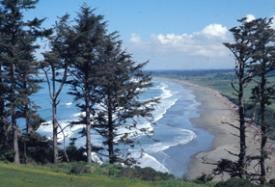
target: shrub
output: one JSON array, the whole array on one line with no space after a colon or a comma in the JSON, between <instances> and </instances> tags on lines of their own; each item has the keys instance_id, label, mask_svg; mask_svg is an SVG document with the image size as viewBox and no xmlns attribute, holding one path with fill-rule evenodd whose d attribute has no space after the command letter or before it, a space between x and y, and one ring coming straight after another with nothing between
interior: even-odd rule
<instances>
[{"instance_id":1,"label":"shrub","mask_svg":"<svg viewBox=\"0 0 275 187\"><path fill-rule=\"evenodd\" d=\"M212 180L213 178L213 176L212 175L208 175L204 173L201 175L201 176L194 180L195 183L203 184L208 182Z\"/></svg>"},{"instance_id":2,"label":"shrub","mask_svg":"<svg viewBox=\"0 0 275 187\"><path fill-rule=\"evenodd\" d=\"M250 181L238 178L232 178L224 182L220 182L215 185L215 187L257 187L257 185L251 183Z\"/></svg>"},{"instance_id":3,"label":"shrub","mask_svg":"<svg viewBox=\"0 0 275 187\"><path fill-rule=\"evenodd\" d=\"M173 177L173 176L167 173L164 173L158 172L153 169L148 167L146 168L135 167L133 168L121 168L119 175L125 177L129 178L133 178L150 181L165 180L172 179Z\"/></svg>"},{"instance_id":4,"label":"shrub","mask_svg":"<svg viewBox=\"0 0 275 187\"><path fill-rule=\"evenodd\" d=\"M274 178L269 181L270 187L275 187L275 178Z\"/></svg>"},{"instance_id":5,"label":"shrub","mask_svg":"<svg viewBox=\"0 0 275 187\"><path fill-rule=\"evenodd\" d=\"M151 168L141 168L137 166L132 168L130 167L124 167L117 165L105 164L107 165L102 165L98 171L100 175L101 174L113 177L124 177L128 178L145 180L150 181L165 180L172 179L175 178L171 175L167 173L163 173L159 172L156 171Z\"/></svg>"},{"instance_id":6,"label":"shrub","mask_svg":"<svg viewBox=\"0 0 275 187\"><path fill-rule=\"evenodd\" d=\"M0 161L8 162L12 162L13 160L14 152L11 150L3 149L2 150L0 146Z\"/></svg>"},{"instance_id":7,"label":"shrub","mask_svg":"<svg viewBox=\"0 0 275 187\"><path fill-rule=\"evenodd\" d=\"M91 168L89 166L82 164L76 163L75 165L74 163L69 171L70 174L81 175L79 174L87 173L91 173Z\"/></svg>"}]
</instances>

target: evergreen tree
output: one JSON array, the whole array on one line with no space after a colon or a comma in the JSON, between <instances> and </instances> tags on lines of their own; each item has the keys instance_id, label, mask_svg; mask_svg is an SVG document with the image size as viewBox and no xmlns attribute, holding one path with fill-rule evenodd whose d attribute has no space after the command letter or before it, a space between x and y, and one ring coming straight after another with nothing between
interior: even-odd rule
<instances>
[{"instance_id":1,"label":"evergreen tree","mask_svg":"<svg viewBox=\"0 0 275 187\"><path fill-rule=\"evenodd\" d=\"M5 103L7 95L7 84L5 83L6 79L6 70L7 62L6 64L3 57L1 57L5 54L6 50L5 51L4 47L0 47L0 141L0 150L2 151L9 148L8 144L8 135L10 131L10 129L7 121L8 119L7 111L6 110ZM0 45L3 46L5 43L6 34L3 31L3 30L5 26L4 22L5 20L5 11L1 10L0 13L0 31L1 29L0 36Z\"/></svg>"},{"instance_id":2,"label":"evergreen tree","mask_svg":"<svg viewBox=\"0 0 275 187\"><path fill-rule=\"evenodd\" d=\"M149 129L143 129L139 128L136 119L141 118L152 117L151 114L154 105L159 99L155 99L141 100L140 96L148 87L152 86L151 80L151 76L143 72L143 68L146 63L140 64L135 63L129 54L121 49L121 42L117 40L117 34L115 32L106 38L102 46L103 48L101 54L99 67L97 72L100 78L99 85L99 92L102 97L99 106L99 119L96 126L98 132L107 140L104 142L108 147L108 155L109 163L123 163L130 166L135 161L125 149L121 150L124 146L122 145L127 145L134 146L134 142L131 140L131 136L135 136L137 131L141 131L145 132Z\"/></svg>"},{"instance_id":3,"label":"evergreen tree","mask_svg":"<svg viewBox=\"0 0 275 187\"><path fill-rule=\"evenodd\" d=\"M253 36L253 42L251 47L254 51L252 58L253 58L253 62L250 67L253 74L257 75L254 80L256 86L252 90L252 99L258 111L256 118L256 123L260 125L260 135L261 139L260 144L260 154L259 158L260 166L260 181L263 185L266 181L266 169L265 161L268 157L268 153L266 149L266 145L268 137L268 134L270 127L268 124L266 119L267 115L267 108L271 103L271 102L274 97L275 90L274 87L268 79L269 73L275 70L274 62L275 46L274 44L275 40L275 30L271 27L272 19L260 18L255 20L251 23L254 29Z\"/></svg>"},{"instance_id":4,"label":"evergreen tree","mask_svg":"<svg viewBox=\"0 0 275 187\"><path fill-rule=\"evenodd\" d=\"M5 92L4 108L7 118L7 122L4 123L9 125L13 135L13 139L14 163L20 163L20 154L18 141L20 133L16 120L23 117L26 121L27 129L30 129L30 118L34 113L29 97L32 94L37 90L37 82L34 78L37 70L37 66L34 58L33 53L38 46L34 45L34 43L38 37L48 33L48 30L41 30L40 26L43 21L36 18L29 21L25 21L23 15L24 11L34 8L37 1L35 0L2 0L0 6L1 15L0 32L2 37L0 42L1 50L1 66L2 73L1 80L4 85L6 93Z\"/></svg>"},{"instance_id":5,"label":"evergreen tree","mask_svg":"<svg viewBox=\"0 0 275 187\"><path fill-rule=\"evenodd\" d=\"M235 58L235 73L236 79L231 83L234 93L237 97L238 114L239 122L238 126L231 124L230 125L239 130L239 138L240 148L238 156L238 170L233 170L234 174L242 178L246 177L247 173L247 158L246 147L247 149L246 140L246 132L245 109L246 109L245 104L246 104L244 94L244 90L247 85L252 79L252 75L250 71L249 72L249 67L251 62L251 58L253 51L250 46L251 42L251 34L253 25L249 22L248 23L246 18L244 18L240 20L239 19L240 25L229 30L232 32L234 39L235 43L225 43L225 46L231 51Z\"/></svg>"},{"instance_id":6,"label":"evergreen tree","mask_svg":"<svg viewBox=\"0 0 275 187\"><path fill-rule=\"evenodd\" d=\"M47 84L51 101L52 116L53 138L53 162L57 164L59 155L58 150L58 142L57 135L63 131L62 127L59 125L57 117L57 108L60 101L59 97L66 82L68 74L68 69L71 58L70 47L71 46L70 41L70 28L67 23L69 16L65 15L65 16L61 17L58 23L55 24L54 31L55 31L53 35L49 37L50 41L51 49L49 52L44 53L44 57L45 59L42 65L42 68L45 74ZM59 128L60 132L57 132ZM68 156L67 159L68 161Z\"/></svg>"},{"instance_id":7,"label":"evergreen tree","mask_svg":"<svg viewBox=\"0 0 275 187\"><path fill-rule=\"evenodd\" d=\"M74 125L81 124L85 125L84 131L86 139L86 144L87 162L91 163L91 153L92 149L91 138L91 131L92 125L94 120L92 118L95 112L95 104L98 102L99 96L97 93L97 86L95 82L97 78L96 75L96 68L98 61L99 56L98 53L98 49L105 34L105 29L106 25L103 21L103 17L95 14L93 10L86 6L83 6L76 20L76 24L74 27L74 36L71 37L73 44L74 49L70 51L74 54L73 62L70 69L70 73L71 79L68 81L72 88L70 94L72 94L77 102L78 102L77 106L84 115L81 115L79 120L72 123Z\"/></svg>"},{"instance_id":8,"label":"evergreen tree","mask_svg":"<svg viewBox=\"0 0 275 187\"><path fill-rule=\"evenodd\" d=\"M18 75L16 79L18 86L18 93L19 95L17 109L17 118L24 119L25 125L25 131L22 136L24 157L25 162L29 161L28 160L27 152L29 137L39 125L43 121L37 113L38 106L31 100L31 96L38 91L40 80L36 77L38 77L38 73L39 65L37 60L36 62L34 55L33 56L34 50L38 47L32 44L36 41L36 37L31 33L27 33L27 35L21 38L21 44L18 50L20 50L21 54L17 53L17 54L20 59L20 63L17 64Z\"/></svg>"}]
</instances>

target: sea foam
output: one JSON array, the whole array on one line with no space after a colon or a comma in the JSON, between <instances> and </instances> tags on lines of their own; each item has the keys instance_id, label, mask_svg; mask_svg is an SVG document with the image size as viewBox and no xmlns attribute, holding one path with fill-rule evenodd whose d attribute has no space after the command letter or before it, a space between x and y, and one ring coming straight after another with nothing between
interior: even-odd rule
<instances>
[{"instance_id":1,"label":"sea foam","mask_svg":"<svg viewBox=\"0 0 275 187\"><path fill-rule=\"evenodd\" d=\"M155 106L155 110L152 114L154 119L150 121L142 119L138 121L137 128L130 129L123 127L118 128L117 133L121 134L128 133L130 137L135 138L139 137L141 138L145 135L151 134L152 136L154 133L154 124L159 125L158 122L164 117L168 110L174 106L178 102L179 96L176 89L171 89L168 81L154 80L155 87L151 88L154 93L159 93L152 96L144 94L145 99L154 98L160 98L160 102ZM168 149L174 146L181 144L186 144L196 138L196 134L192 131L187 129L179 128L177 131L177 135L171 139L166 141L154 142L148 145L141 145L143 150L142 155L140 148L130 150L134 158L138 160L140 167L151 167L157 171L166 172L170 172L165 165L154 157L153 154L163 152ZM79 133L84 127L84 125L79 125L69 126L70 122L80 117L81 115L84 116L84 113L76 112L66 119L60 120L59 123L62 128L66 127L64 130L64 134L60 133L58 136L58 140L61 144L64 140L67 147L70 138L77 138L74 144L78 147L82 147L85 146L85 138L80 136ZM52 128L51 121L46 121L47 125L42 125L38 130L38 132L47 137L52 139ZM103 139L96 131L92 130L91 136L92 140L92 144L96 146L103 146ZM93 157L96 162L102 163L102 159L95 153L93 153ZM64 106L74 107L71 102L66 102ZM188 99L193 101L192 94L187 94L189 98ZM193 107L195 108L194 102L190 103L190 105L194 105ZM146 132L142 131L146 128Z\"/></svg>"}]
</instances>

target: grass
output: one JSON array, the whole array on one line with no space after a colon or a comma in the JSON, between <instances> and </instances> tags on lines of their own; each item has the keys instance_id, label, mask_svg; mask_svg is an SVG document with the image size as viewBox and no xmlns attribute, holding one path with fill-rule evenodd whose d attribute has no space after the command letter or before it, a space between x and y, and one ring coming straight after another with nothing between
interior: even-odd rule
<instances>
[{"instance_id":1,"label":"grass","mask_svg":"<svg viewBox=\"0 0 275 187\"><path fill-rule=\"evenodd\" d=\"M210 184L204 185L190 182L186 182L182 180L177 179L173 179L157 181L145 181L137 179L121 177L114 177L105 175L103 170L107 168L94 165L91 165L92 170L91 168L90 172L78 175L69 174L68 171L71 164L65 164L56 166L52 165L45 166L29 165L17 165L8 163L0 163L0 186L3 187L64 187L132 187L154 187L158 186L163 187L196 187L211 186Z\"/></svg>"},{"instance_id":2,"label":"grass","mask_svg":"<svg viewBox=\"0 0 275 187\"><path fill-rule=\"evenodd\" d=\"M233 73L230 73L218 74L213 73L211 74L199 76L188 76L183 79L185 79L197 84L205 86L210 87L218 91L225 96L231 98L236 98L236 97L233 93L233 89L231 85L234 76ZM248 84L250 85L247 85L244 91L245 100L248 101L251 96L251 89L256 85L252 83ZM274 102L268 107L275 112L275 102ZM273 76L269 78L269 82L274 83L275 83L275 77Z\"/></svg>"}]
</instances>

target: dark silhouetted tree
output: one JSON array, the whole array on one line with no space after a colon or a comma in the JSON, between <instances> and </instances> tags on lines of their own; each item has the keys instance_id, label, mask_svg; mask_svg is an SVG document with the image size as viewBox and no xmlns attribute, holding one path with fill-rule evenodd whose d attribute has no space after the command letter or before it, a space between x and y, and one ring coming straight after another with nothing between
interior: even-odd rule
<instances>
[{"instance_id":1,"label":"dark silhouetted tree","mask_svg":"<svg viewBox=\"0 0 275 187\"><path fill-rule=\"evenodd\" d=\"M57 117L57 108L60 101L60 94L67 80L68 74L68 70L71 58L70 47L72 46L70 43L71 38L70 37L71 29L68 24L69 15L64 15L66 16L61 17L59 21L55 26L53 35L49 37L51 49L49 52L44 53L44 57L45 59L42 64L42 68L45 74L47 84L51 101L52 116L53 138L53 162L56 163L58 162L59 153L58 148L58 134L63 132L64 128L59 125ZM68 160L67 154L65 152L66 159ZM60 130L58 133L58 129Z\"/></svg>"},{"instance_id":2,"label":"dark silhouetted tree","mask_svg":"<svg viewBox=\"0 0 275 187\"><path fill-rule=\"evenodd\" d=\"M240 24L239 26L233 27L230 31L233 35L234 39L234 43L225 43L224 45L231 51L234 56L235 60L235 73L236 79L231 83L234 93L237 97L237 101L239 122L238 126L231 124L229 124L239 131L238 137L239 135L240 150L238 155L238 165L237 169L232 170L236 175L242 178L246 177L247 171L246 167L247 158L246 147L247 149L246 140L246 132L245 109L245 104L244 90L247 85L251 80L252 76L251 72L249 72L249 67L251 62L251 58L253 51L250 46L251 44L251 39L252 23L248 22L246 18L242 18L244 19L239 20Z\"/></svg>"},{"instance_id":3,"label":"dark silhouetted tree","mask_svg":"<svg viewBox=\"0 0 275 187\"><path fill-rule=\"evenodd\" d=\"M40 29L40 25L44 21L36 18L32 19L34 20L25 21L23 14L24 11L34 8L37 1L35 0L4 0L0 2L1 25L0 28L1 39L0 43L1 53L1 79L2 87L5 83L4 90L6 92L4 95L5 100L2 109L4 108L5 124L9 124L9 129L11 129L13 138L14 163L20 163L20 154L18 141L20 133L17 122L18 119L25 118L27 133L30 132L32 120L34 120L37 116L35 113L35 108L30 99L30 95L37 91L37 81L35 78L37 71L37 63L34 58L33 54L38 47L34 44L37 38L47 34L47 30Z\"/></svg>"},{"instance_id":4,"label":"dark silhouetted tree","mask_svg":"<svg viewBox=\"0 0 275 187\"><path fill-rule=\"evenodd\" d=\"M71 90L70 94L74 95L74 99L78 102L77 106L84 115L81 115L79 120L72 123L73 125L82 124L86 125L84 131L86 139L86 144L87 162L92 162L91 155L92 148L91 137L91 131L92 125L94 120L92 119L94 115L95 105L98 102L99 96L97 93L97 86L95 82L97 77L96 72L96 67L99 60L98 49L105 34L105 29L106 25L103 21L103 17L94 13L95 12L85 5L81 9L76 20L76 24L74 27L74 35L72 38L74 49L71 51L74 55L74 59L70 69L70 73L71 79L68 81L71 86Z\"/></svg>"},{"instance_id":5,"label":"dark silhouetted tree","mask_svg":"<svg viewBox=\"0 0 275 187\"><path fill-rule=\"evenodd\" d=\"M129 156L125 149L121 150L124 144L128 144L133 147L135 143L131 140L131 136L135 136L137 131L140 130L144 133L149 129L139 129L137 122L133 119L151 117L151 114L158 99L141 100L140 96L148 87L152 86L150 75L143 72L143 68L146 63L140 64L135 63L130 55L126 51L122 50L121 42L117 40L118 36L114 33L109 35L102 44L102 48L99 67L97 73L99 78L99 92L102 97L99 104L99 120L96 126L98 132L107 140L104 142L108 147L108 155L109 163L123 163L129 165L136 161Z\"/></svg>"},{"instance_id":6,"label":"dark silhouetted tree","mask_svg":"<svg viewBox=\"0 0 275 187\"><path fill-rule=\"evenodd\" d=\"M268 153L266 149L266 145L268 137L268 133L270 129L266 119L267 115L267 108L271 103L274 96L275 91L274 86L268 79L269 73L275 70L274 62L275 48L275 30L271 27L272 19L263 18L259 18L251 22L254 28L253 37L253 42L251 47L254 51L252 58L253 58L253 62L250 67L252 72L257 76L253 79L256 85L252 90L252 99L258 112L256 116L256 122L260 127L260 135L261 139L260 144L260 154L259 158L260 166L260 181L263 185L266 181L266 167L265 161L268 157Z\"/></svg>"}]
</instances>

